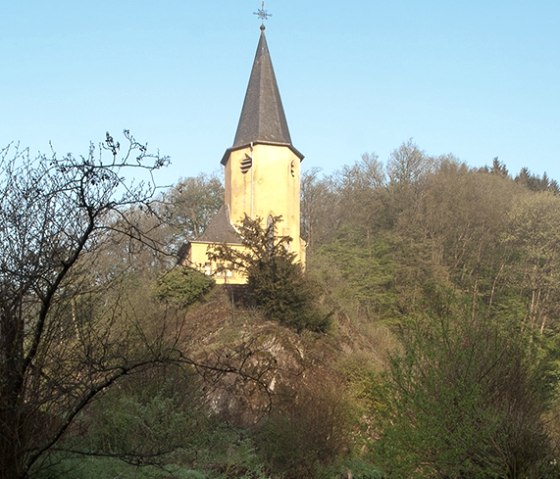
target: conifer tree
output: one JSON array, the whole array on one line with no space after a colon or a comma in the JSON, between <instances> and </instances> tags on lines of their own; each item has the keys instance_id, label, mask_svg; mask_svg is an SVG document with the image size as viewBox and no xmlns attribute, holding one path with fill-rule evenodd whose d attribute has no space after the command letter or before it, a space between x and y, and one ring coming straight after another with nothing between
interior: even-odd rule
<instances>
[{"instance_id":1,"label":"conifer tree","mask_svg":"<svg viewBox=\"0 0 560 479\"><path fill-rule=\"evenodd\" d=\"M329 323L328 315L321 314L314 304L316 293L313 285L305 276L300 264L295 262L295 254L287 249L292 239L287 236L276 236L277 224L283 219L279 216L270 216L265 228L261 218L252 219L246 216L238 228L243 248L236 248L225 243L211 245L208 258L218 263L218 270L234 269L243 272L247 277L247 298L249 302L259 308L270 318L300 331L306 329L317 331L325 331Z\"/></svg>"}]
</instances>

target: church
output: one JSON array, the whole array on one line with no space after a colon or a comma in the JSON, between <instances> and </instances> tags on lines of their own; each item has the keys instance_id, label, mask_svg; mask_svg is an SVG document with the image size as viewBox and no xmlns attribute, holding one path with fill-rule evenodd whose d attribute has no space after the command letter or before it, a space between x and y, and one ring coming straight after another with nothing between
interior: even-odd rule
<instances>
[{"instance_id":1,"label":"church","mask_svg":"<svg viewBox=\"0 0 560 479\"><path fill-rule=\"evenodd\" d=\"M246 215L252 219L260 218L266 227L266 220L272 216L281 216L282 220L278 225L277 235L293 238L288 247L300 264L305 265L305 242L300 236L300 166L303 156L292 143L268 47L263 23L260 28L260 37L233 144L224 154L221 162L225 170L225 193L224 204L200 237L190 241L187 249L186 264L214 277L218 284L245 284L246 278L241 272L221 269L207 257L208 248L217 243L225 243L234 248L244 248L235 225L240 225Z\"/></svg>"}]
</instances>

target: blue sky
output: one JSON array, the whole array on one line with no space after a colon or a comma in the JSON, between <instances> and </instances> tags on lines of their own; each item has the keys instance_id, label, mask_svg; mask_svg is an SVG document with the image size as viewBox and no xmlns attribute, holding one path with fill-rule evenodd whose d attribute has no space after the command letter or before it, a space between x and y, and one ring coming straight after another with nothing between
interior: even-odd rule
<instances>
[{"instance_id":1,"label":"blue sky","mask_svg":"<svg viewBox=\"0 0 560 479\"><path fill-rule=\"evenodd\" d=\"M272 15L267 24L267 37L294 145L305 155L304 168L319 167L328 173L354 162L365 152L376 152L382 161L403 142L411 138L430 155L452 153L471 166L490 164L496 155L515 174L522 166L560 180L560 1L476 0L467 1L433 0L354 1L268 0L265 5ZM188 0L51 0L2 1L0 8L0 146L16 140L33 151L48 151L50 141L57 153L86 153L90 141L99 142L107 129L116 135L125 128L172 158L172 165L160 180L167 184L203 172L219 172L221 155L232 143L259 35L259 21L252 13L260 7L260 0L215 0L211 2Z\"/></svg>"}]
</instances>

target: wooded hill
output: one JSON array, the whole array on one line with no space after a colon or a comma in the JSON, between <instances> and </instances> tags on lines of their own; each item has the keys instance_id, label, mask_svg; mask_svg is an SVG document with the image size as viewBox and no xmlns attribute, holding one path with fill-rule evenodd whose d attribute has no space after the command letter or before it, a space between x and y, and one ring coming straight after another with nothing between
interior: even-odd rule
<instances>
[{"instance_id":1,"label":"wooded hill","mask_svg":"<svg viewBox=\"0 0 560 479\"><path fill-rule=\"evenodd\" d=\"M472 169L451 156L429 157L410 141L400 146L384 164L371 154L331 175L309 170L302 178L302 230L308 243L308 268L304 275L279 248L250 265L248 291L236 296L197 272L176 265L177 254L185 240L200 235L224 199L221 181L206 175L186 179L154 198L148 188L133 189L119 172L141 164L151 173L166 162L127 135L131 149L121 157L121 147L108 135L105 145L111 159L104 163L96 157L28 160L8 150L3 150L1 310L0 477L69 478L427 478L558 478L559 398L560 193L557 182L524 169L515 176L497 158L488 168ZM271 236L257 230L247 241L258 242Z\"/></svg>"}]
</instances>

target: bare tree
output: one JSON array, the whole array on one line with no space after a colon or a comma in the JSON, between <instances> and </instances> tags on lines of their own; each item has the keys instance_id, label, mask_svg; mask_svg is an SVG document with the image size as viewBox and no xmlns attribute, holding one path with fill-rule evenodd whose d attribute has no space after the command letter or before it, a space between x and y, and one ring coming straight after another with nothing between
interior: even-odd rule
<instances>
[{"instance_id":1,"label":"bare tree","mask_svg":"<svg viewBox=\"0 0 560 479\"><path fill-rule=\"evenodd\" d=\"M139 347L148 336L118 327L117 317L124 311L116 307L118 301L103 303L94 292L107 286L104 279L90 273L97 254L115 228L138 241L150 242L149 236L128 221L125 211L141 205L149 210L149 201L157 189L152 173L168 163L168 159L158 153L154 154L125 131L126 144L124 148L108 134L98 149L91 144L88 154L77 158L69 154L59 159L55 153L30 159L28 151L20 151L12 146L0 152L0 478L26 478L30 471L70 428L79 412L104 390L122 376L166 359L167 352L161 340L153 339L148 349ZM134 180L132 176L145 177L143 181Z\"/></svg>"},{"instance_id":2,"label":"bare tree","mask_svg":"<svg viewBox=\"0 0 560 479\"><path fill-rule=\"evenodd\" d=\"M340 199L337 195L335 182L332 177L328 176L325 177L321 175L320 169L315 168L310 170L302 172L301 181L301 231L302 237L307 241L307 254L309 259L313 254L316 244L319 244L327 238L330 238L340 225L341 218L339 214L340 206Z\"/></svg>"},{"instance_id":3,"label":"bare tree","mask_svg":"<svg viewBox=\"0 0 560 479\"><path fill-rule=\"evenodd\" d=\"M162 212L169 229L168 235L170 241L177 249L188 240L199 238L204 232L210 221L223 204L224 188L220 179L213 175L200 174L197 176L184 179L173 188L168 191L164 199L164 207Z\"/></svg>"}]
</instances>

